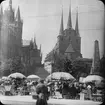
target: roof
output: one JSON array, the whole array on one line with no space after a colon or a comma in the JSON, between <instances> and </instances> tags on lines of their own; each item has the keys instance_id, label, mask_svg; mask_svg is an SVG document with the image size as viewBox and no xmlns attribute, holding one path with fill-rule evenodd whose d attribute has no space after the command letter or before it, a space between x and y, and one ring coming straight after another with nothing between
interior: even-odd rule
<instances>
[{"instance_id":1,"label":"roof","mask_svg":"<svg viewBox=\"0 0 105 105\"><path fill-rule=\"evenodd\" d=\"M30 45L30 40L22 40L23 44L23 46L27 46Z\"/></svg>"},{"instance_id":2,"label":"roof","mask_svg":"<svg viewBox=\"0 0 105 105\"><path fill-rule=\"evenodd\" d=\"M92 59L90 58L78 58L75 60L82 61L88 61L92 62Z\"/></svg>"},{"instance_id":3,"label":"roof","mask_svg":"<svg viewBox=\"0 0 105 105\"><path fill-rule=\"evenodd\" d=\"M45 67L42 67L38 68L38 69L35 73L35 75L37 75L43 79L44 79L49 75L51 75L43 68Z\"/></svg>"},{"instance_id":4,"label":"roof","mask_svg":"<svg viewBox=\"0 0 105 105\"><path fill-rule=\"evenodd\" d=\"M65 52L66 53L75 52L73 48L71 43L70 43Z\"/></svg>"},{"instance_id":5,"label":"roof","mask_svg":"<svg viewBox=\"0 0 105 105\"><path fill-rule=\"evenodd\" d=\"M53 50L51 51L47 54L45 58L45 63L47 61L51 61L53 58L54 51Z\"/></svg>"}]
</instances>

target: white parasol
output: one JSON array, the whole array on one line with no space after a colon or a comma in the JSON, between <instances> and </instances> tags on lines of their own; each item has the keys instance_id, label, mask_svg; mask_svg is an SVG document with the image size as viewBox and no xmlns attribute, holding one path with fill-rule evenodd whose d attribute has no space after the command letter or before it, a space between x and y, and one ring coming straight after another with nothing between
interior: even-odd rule
<instances>
[{"instance_id":1,"label":"white parasol","mask_svg":"<svg viewBox=\"0 0 105 105\"><path fill-rule=\"evenodd\" d=\"M84 83L88 82L99 81L100 81L100 82L104 80L104 78L98 75L89 75L85 78L84 79Z\"/></svg>"},{"instance_id":2,"label":"white parasol","mask_svg":"<svg viewBox=\"0 0 105 105\"><path fill-rule=\"evenodd\" d=\"M2 80L8 80L10 79L6 76L4 76L3 75Z\"/></svg>"},{"instance_id":3,"label":"white parasol","mask_svg":"<svg viewBox=\"0 0 105 105\"><path fill-rule=\"evenodd\" d=\"M59 79L66 80L75 80L75 79L70 73L62 72L55 72L53 73L46 78L46 80L52 80L50 79L61 80Z\"/></svg>"},{"instance_id":4,"label":"white parasol","mask_svg":"<svg viewBox=\"0 0 105 105\"><path fill-rule=\"evenodd\" d=\"M21 73L15 72L17 73L13 73L8 76L10 78L21 78L21 79L26 77Z\"/></svg>"},{"instance_id":5,"label":"white parasol","mask_svg":"<svg viewBox=\"0 0 105 105\"><path fill-rule=\"evenodd\" d=\"M40 77L36 75L30 75L26 78L33 79L40 79Z\"/></svg>"}]
</instances>

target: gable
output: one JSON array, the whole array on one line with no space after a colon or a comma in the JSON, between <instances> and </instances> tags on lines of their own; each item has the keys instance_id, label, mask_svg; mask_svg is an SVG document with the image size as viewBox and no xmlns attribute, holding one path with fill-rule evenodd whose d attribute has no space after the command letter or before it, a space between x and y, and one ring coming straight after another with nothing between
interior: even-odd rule
<instances>
[{"instance_id":1,"label":"gable","mask_svg":"<svg viewBox=\"0 0 105 105\"><path fill-rule=\"evenodd\" d=\"M73 48L71 43L70 43L65 52L66 53L75 52Z\"/></svg>"}]
</instances>

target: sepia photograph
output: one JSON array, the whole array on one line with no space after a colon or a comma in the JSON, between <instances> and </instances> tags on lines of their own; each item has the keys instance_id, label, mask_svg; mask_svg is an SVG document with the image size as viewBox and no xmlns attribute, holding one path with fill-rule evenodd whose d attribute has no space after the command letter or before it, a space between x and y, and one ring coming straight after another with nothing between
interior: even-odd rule
<instances>
[{"instance_id":1,"label":"sepia photograph","mask_svg":"<svg viewBox=\"0 0 105 105\"><path fill-rule=\"evenodd\" d=\"M104 72L105 64L105 51L104 47L105 41L105 7L104 3L100 0L5 0L0 3L0 102L4 105L98 105L103 104L105 97L105 70Z\"/></svg>"}]
</instances>

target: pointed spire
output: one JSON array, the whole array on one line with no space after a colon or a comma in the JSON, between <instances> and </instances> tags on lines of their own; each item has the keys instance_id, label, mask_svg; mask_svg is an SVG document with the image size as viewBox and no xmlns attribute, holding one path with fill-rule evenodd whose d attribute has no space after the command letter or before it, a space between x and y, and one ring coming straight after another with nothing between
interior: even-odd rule
<instances>
[{"instance_id":1,"label":"pointed spire","mask_svg":"<svg viewBox=\"0 0 105 105\"><path fill-rule=\"evenodd\" d=\"M19 6L17 12L16 17L16 21L21 21L20 12Z\"/></svg>"},{"instance_id":2,"label":"pointed spire","mask_svg":"<svg viewBox=\"0 0 105 105\"><path fill-rule=\"evenodd\" d=\"M34 36L34 43L36 43L36 38Z\"/></svg>"},{"instance_id":3,"label":"pointed spire","mask_svg":"<svg viewBox=\"0 0 105 105\"><path fill-rule=\"evenodd\" d=\"M12 0L9 0L9 8L7 9L12 10Z\"/></svg>"},{"instance_id":4,"label":"pointed spire","mask_svg":"<svg viewBox=\"0 0 105 105\"><path fill-rule=\"evenodd\" d=\"M79 36L79 32L78 21L78 6L77 8L76 17L76 21L75 30L77 35Z\"/></svg>"},{"instance_id":5,"label":"pointed spire","mask_svg":"<svg viewBox=\"0 0 105 105\"><path fill-rule=\"evenodd\" d=\"M43 55L41 51L41 58L42 60L42 55Z\"/></svg>"},{"instance_id":6,"label":"pointed spire","mask_svg":"<svg viewBox=\"0 0 105 105\"><path fill-rule=\"evenodd\" d=\"M41 51L41 43L40 46L40 57L42 52Z\"/></svg>"},{"instance_id":7,"label":"pointed spire","mask_svg":"<svg viewBox=\"0 0 105 105\"><path fill-rule=\"evenodd\" d=\"M60 28L59 35L63 35L64 34L64 30L63 21L63 8L62 6L62 10L61 23Z\"/></svg>"},{"instance_id":8,"label":"pointed spire","mask_svg":"<svg viewBox=\"0 0 105 105\"><path fill-rule=\"evenodd\" d=\"M30 42L30 49L33 49L33 39L31 39Z\"/></svg>"},{"instance_id":9,"label":"pointed spire","mask_svg":"<svg viewBox=\"0 0 105 105\"><path fill-rule=\"evenodd\" d=\"M34 43L33 42L33 39L31 37L30 44Z\"/></svg>"},{"instance_id":10,"label":"pointed spire","mask_svg":"<svg viewBox=\"0 0 105 105\"><path fill-rule=\"evenodd\" d=\"M0 12L0 16L4 15L3 14L3 9L1 4Z\"/></svg>"},{"instance_id":11,"label":"pointed spire","mask_svg":"<svg viewBox=\"0 0 105 105\"><path fill-rule=\"evenodd\" d=\"M67 28L68 29L72 28L72 24L71 15L71 0L70 0L70 4L69 11L69 15L68 19Z\"/></svg>"},{"instance_id":12,"label":"pointed spire","mask_svg":"<svg viewBox=\"0 0 105 105\"><path fill-rule=\"evenodd\" d=\"M100 59L99 48L99 44L97 40L95 40L94 45L94 54L92 63L91 74L95 74L99 73L100 67Z\"/></svg>"},{"instance_id":13,"label":"pointed spire","mask_svg":"<svg viewBox=\"0 0 105 105\"><path fill-rule=\"evenodd\" d=\"M35 35L34 37L34 43L33 41L34 45L34 49L37 49L36 40Z\"/></svg>"},{"instance_id":14,"label":"pointed spire","mask_svg":"<svg viewBox=\"0 0 105 105\"><path fill-rule=\"evenodd\" d=\"M41 51L41 43L40 45L40 53Z\"/></svg>"},{"instance_id":15,"label":"pointed spire","mask_svg":"<svg viewBox=\"0 0 105 105\"><path fill-rule=\"evenodd\" d=\"M3 10L1 5L0 12L0 25L3 21Z\"/></svg>"},{"instance_id":16,"label":"pointed spire","mask_svg":"<svg viewBox=\"0 0 105 105\"><path fill-rule=\"evenodd\" d=\"M12 0L9 0L9 6L12 6Z\"/></svg>"}]
</instances>

